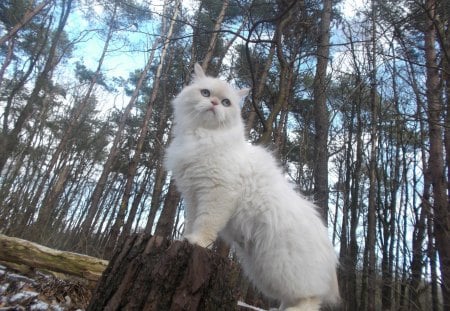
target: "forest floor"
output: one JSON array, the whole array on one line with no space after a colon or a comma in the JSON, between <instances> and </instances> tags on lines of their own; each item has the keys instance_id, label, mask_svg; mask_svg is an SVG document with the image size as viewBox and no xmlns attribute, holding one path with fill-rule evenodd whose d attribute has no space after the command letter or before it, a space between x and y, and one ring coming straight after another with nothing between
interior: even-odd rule
<instances>
[{"instance_id":1,"label":"forest floor","mask_svg":"<svg viewBox=\"0 0 450 311\"><path fill-rule=\"evenodd\" d=\"M68 279L64 280L56 277L51 273L38 270L34 270L24 273L4 266L0 264L0 311L49 311L82 311L86 309L92 294L90 289L82 281ZM238 305L238 310L251 310L266 311L264 310L247 304L239 300Z\"/></svg>"},{"instance_id":2,"label":"forest floor","mask_svg":"<svg viewBox=\"0 0 450 311\"><path fill-rule=\"evenodd\" d=\"M48 310L59 311L85 310L91 297L91 292L89 288L80 281L73 279L69 279L65 280L58 278L51 274L40 270L32 270L25 273L16 271L10 268L0 265L0 311L19 311L23 310L44 311Z\"/></svg>"}]
</instances>

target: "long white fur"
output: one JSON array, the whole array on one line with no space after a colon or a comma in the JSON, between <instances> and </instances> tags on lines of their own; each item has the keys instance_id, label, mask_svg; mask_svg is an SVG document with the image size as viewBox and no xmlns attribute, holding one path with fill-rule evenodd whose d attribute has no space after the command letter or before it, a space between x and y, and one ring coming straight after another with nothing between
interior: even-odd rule
<instances>
[{"instance_id":1,"label":"long white fur","mask_svg":"<svg viewBox=\"0 0 450 311\"><path fill-rule=\"evenodd\" d=\"M194 81L184 88L173 102L174 114L173 139L166 152L166 168L171 171L186 204L185 237L189 242L205 247L210 246L219 235L235 248L245 272L256 287L267 296L281 301L283 310L318 310L323 302L335 302L340 298L336 275L337 258L327 235L327 231L313 204L297 194L285 178L274 157L264 148L249 144L245 139L243 122L240 113L239 101L247 94L247 90L237 91L224 81L206 76L200 66L196 63ZM225 98L230 100L232 106L226 107L219 103ZM206 97L201 94L202 89L210 90L210 96Z\"/></svg>"}]
</instances>

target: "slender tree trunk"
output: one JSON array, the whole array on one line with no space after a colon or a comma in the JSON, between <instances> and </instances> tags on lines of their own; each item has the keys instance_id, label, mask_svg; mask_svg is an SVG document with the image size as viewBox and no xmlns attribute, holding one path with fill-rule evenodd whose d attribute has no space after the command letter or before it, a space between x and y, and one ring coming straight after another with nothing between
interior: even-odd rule
<instances>
[{"instance_id":1,"label":"slender tree trunk","mask_svg":"<svg viewBox=\"0 0 450 311\"><path fill-rule=\"evenodd\" d=\"M344 197L342 185L344 184L344 159L338 159L338 179L337 183L338 187L336 187L336 195L334 211L334 216L332 222L332 245L338 244L336 242L339 232L338 231L339 217L339 213L341 204L345 203L343 197ZM345 233L347 234L348 227L348 223L346 220L345 225L346 229ZM348 208L346 208L345 214L348 215ZM344 241L347 243L347 236ZM344 225L342 223L342 228ZM345 247L347 248L347 244Z\"/></svg>"},{"instance_id":2,"label":"slender tree trunk","mask_svg":"<svg viewBox=\"0 0 450 311\"><path fill-rule=\"evenodd\" d=\"M447 267L445 268L447 271L445 275L447 276L446 284L447 288L447 308L450 308L450 266L450 252L448 243L450 243L450 125L449 127L450 121L450 14L447 10L446 14L447 18L445 28L442 22L440 29L442 32L442 30L446 29L446 36L442 34L441 38L444 38L443 51L443 69L442 76L444 80L445 92L444 98L446 99L445 103L446 107L445 108L446 113L444 121L444 142L446 158L445 158L447 186L447 213L446 231L445 236L447 240L442 243L447 243L446 247L447 249ZM449 8L449 1L446 1L447 5L444 7Z\"/></svg>"},{"instance_id":3,"label":"slender tree trunk","mask_svg":"<svg viewBox=\"0 0 450 311\"><path fill-rule=\"evenodd\" d=\"M293 82L293 63L289 63L284 54L283 49L283 33L291 21L294 13L292 8L277 24L274 36L274 40L276 43L277 58L280 64L279 85L278 95L274 104L265 123L265 128L258 142L263 145L267 145L272 142L274 123L280 111L285 105L291 91L291 87ZM296 57L294 55L290 55L291 59Z\"/></svg>"},{"instance_id":4,"label":"slender tree trunk","mask_svg":"<svg viewBox=\"0 0 450 311\"><path fill-rule=\"evenodd\" d=\"M133 157L129 164L126 183L116 220L112 228L106 252L107 256L112 255L112 251L113 251L122 226L123 226L130 197L134 179L137 169L146 137L148 132L148 126L153 112L153 108L158 95L162 72L162 71L173 33L176 20L181 8L181 4L179 0L175 4L175 10L171 18L171 22L166 34L164 44L161 52L159 65L158 65L150 98L147 104L147 107L143 122L141 126L137 143ZM163 13L163 22L165 25L166 21ZM165 2L166 9L169 2Z\"/></svg>"},{"instance_id":5,"label":"slender tree trunk","mask_svg":"<svg viewBox=\"0 0 450 311\"><path fill-rule=\"evenodd\" d=\"M168 121L169 115L167 112L167 106L164 102L160 116L158 127L155 140L160 142L160 148L156 151L154 155L153 162L155 169L154 179L153 184L153 192L152 190L150 209L148 214L147 221L144 231L148 234L151 234L158 209L161 207L162 197L163 188L166 183L167 172L166 171L163 164L164 148L170 138L166 139L163 137L166 135L166 131L170 132L170 128L168 128Z\"/></svg>"},{"instance_id":6,"label":"slender tree trunk","mask_svg":"<svg viewBox=\"0 0 450 311\"><path fill-rule=\"evenodd\" d=\"M252 98L252 102L248 101L246 102L251 106L246 123L246 134L249 135L251 131L255 126L257 117L258 114L256 110L259 110L260 103L261 97L266 86L267 77L273 62L273 58L276 50L275 35L274 36L268 54L266 61L262 70L257 73L259 78L257 86L253 86Z\"/></svg>"},{"instance_id":7,"label":"slender tree trunk","mask_svg":"<svg viewBox=\"0 0 450 311\"><path fill-rule=\"evenodd\" d=\"M355 103L352 107L351 117L349 121L350 125L349 130L349 137L346 164L347 169L351 177L351 182L349 176L345 177L348 181L346 187L349 192L350 198L348 198L349 202L350 215L349 234L349 249L347 263L346 267L348 275L347 283L347 290L345 296L348 310L364 310L360 308L361 300L358 304L358 287L357 283L358 275L358 265L359 249L357 231L358 231L360 214L361 179L364 149L363 142L363 118L361 106L363 105L363 93L362 80L357 61L356 51L353 43L351 40L351 50L353 55L354 67L356 72L355 81L356 95L354 99ZM356 118L356 127L353 131L353 124ZM351 138L354 130L354 140ZM355 153L355 158L353 163L353 153Z\"/></svg>"},{"instance_id":8,"label":"slender tree trunk","mask_svg":"<svg viewBox=\"0 0 450 311\"><path fill-rule=\"evenodd\" d=\"M14 128L8 133L4 133L5 137L2 138L0 142L0 172L1 172L7 160L16 148L19 141L19 135L23 128L26 122L35 110L35 107L41 105L45 99L40 95L41 91L45 89L51 77L51 75L59 61L57 54L57 48L60 43L67 20L72 8L72 0L64 0L61 5L61 14L58 26L53 36L51 44L43 70L38 74L33 91L32 91L26 104L20 113L14 125Z\"/></svg>"},{"instance_id":9,"label":"slender tree trunk","mask_svg":"<svg viewBox=\"0 0 450 311\"><path fill-rule=\"evenodd\" d=\"M124 238L130 235L132 227L134 221L140 204L145 191L148 187L149 182L151 175L152 169L147 167L146 171L145 176L142 181L136 194L131 205L129 215L123 229L121 236L122 237L118 244L122 243Z\"/></svg>"},{"instance_id":10,"label":"slender tree trunk","mask_svg":"<svg viewBox=\"0 0 450 311\"><path fill-rule=\"evenodd\" d=\"M222 64L229 50L233 45L236 39L240 37L241 33L245 26L247 22L248 18L246 15L239 28L235 31L235 35L229 40L227 41L225 46L224 46L222 51L218 57L218 59L216 67L219 69L222 67Z\"/></svg>"},{"instance_id":11,"label":"slender tree trunk","mask_svg":"<svg viewBox=\"0 0 450 311\"><path fill-rule=\"evenodd\" d=\"M447 30L446 40L444 45L445 53L445 57L443 63L443 76L445 83L446 112L445 120L445 124L450 124L450 15L447 11ZM447 177L447 193L450 197L450 126L445 126L445 147L446 155Z\"/></svg>"},{"instance_id":12,"label":"slender tree trunk","mask_svg":"<svg viewBox=\"0 0 450 311\"><path fill-rule=\"evenodd\" d=\"M170 182L168 190L166 196L163 209L162 210L155 231L155 235L166 237L170 239L172 236L176 211L179 204L180 198L180 194L177 192L174 180L172 179Z\"/></svg>"},{"instance_id":13,"label":"slender tree trunk","mask_svg":"<svg viewBox=\"0 0 450 311\"><path fill-rule=\"evenodd\" d=\"M314 105L314 125L315 129L314 152L315 156L314 171L314 198L316 203L319 207L325 223L327 225L328 211L328 199L329 195L328 186L328 147L327 142L328 138L329 118L329 114L327 106L327 88L328 84L327 73L327 67L329 59L330 26L331 20L332 0L324 0L319 29L319 34L317 52L317 60L316 71L313 85Z\"/></svg>"},{"instance_id":14,"label":"slender tree trunk","mask_svg":"<svg viewBox=\"0 0 450 311\"><path fill-rule=\"evenodd\" d=\"M350 166L352 154L351 150L353 143L352 144L353 134L353 122L355 109L355 105L352 105L348 131L348 136L346 137L347 143L344 160L345 162L345 175L343 183L343 191L342 216L340 238L339 262L340 262L338 273L339 273L339 280L341 292L343 299L343 310L349 310L350 298L357 295L350 294L350 271L351 267L349 261L349 228L349 223L350 191L350 187L351 171Z\"/></svg>"},{"instance_id":15,"label":"slender tree trunk","mask_svg":"<svg viewBox=\"0 0 450 311\"><path fill-rule=\"evenodd\" d=\"M11 62L13 58L13 53L15 42L14 38L12 38L7 47L8 47L8 51L2 65L0 69L0 87L3 81L3 77L7 67L8 67Z\"/></svg>"},{"instance_id":16,"label":"slender tree trunk","mask_svg":"<svg viewBox=\"0 0 450 311\"><path fill-rule=\"evenodd\" d=\"M409 146L405 141L402 145L402 171L403 169L402 178L402 184L400 190L400 201L398 206L400 207L397 211L397 217L396 222L397 224L395 232L397 239L396 239L395 262L395 280L394 295L396 304L395 306L396 310L402 310L406 309L405 306L406 298L405 300L407 279L406 274L406 265L404 260L401 260L400 252L407 248L407 239L406 234L402 233L407 231L406 223L401 220L408 211L411 196L413 206L418 206L417 195L410 195L410 189L417 189L419 182L416 174L418 160L414 160L412 166L412 171L413 177L411 187L408 182L410 174L409 171L409 155L407 151ZM416 155L417 155L419 148L414 147L413 151L414 159L417 159Z\"/></svg>"},{"instance_id":17,"label":"slender tree trunk","mask_svg":"<svg viewBox=\"0 0 450 311\"><path fill-rule=\"evenodd\" d=\"M0 46L4 44L7 41L14 37L16 33L31 21L33 17L43 10L43 8L49 4L53 0L45 0L32 9L29 9L24 15L21 21L8 31L8 33L1 37L0 40Z\"/></svg>"},{"instance_id":18,"label":"slender tree trunk","mask_svg":"<svg viewBox=\"0 0 450 311\"><path fill-rule=\"evenodd\" d=\"M163 166L161 162L159 162L155 165L157 166L153 186L152 198L151 202L150 209L145 230L146 233L151 234L154 224L157 212L161 205L162 197L162 193L163 187L165 183L167 175Z\"/></svg>"},{"instance_id":19,"label":"slender tree trunk","mask_svg":"<svg viewBox=\"0 0 450 311\"><path fill-rule=\"evenodd\" d=\"M158 44L160 43L158 39L154 41L151 51L152 51L148 59L145 67L141 73L135 89L120 119L116 133L106 161L103 167L102 172L97 182L93 192L89 200L87 215L86 216L81 227L81 231L82 239L78 239L83 242L90 235L92 228L94 218L98 211L100 201L104 191L110 172L119 152L119 144L122 139L123 133L125 128L125 124L136 101L140 90L149 70L152 65L155 51Z\"/></svg>"},{"instance_id":20,"label":"slender tree trunk","mask_svg":"<svg viewBox=\"0 0 450 311\"><path fill-rule=\"evenodd\" d=\"M421 308L419 289L422 279L422 272L424 265L423 243L425 239L426 235L427 218L430 217L431 210L430 199L430 194L431 178L426 155L427 151L425 146L423 144L420 151L421 153L421 163L423 174L423 190L420 207L414 207L416 219L415 225L413 229L412 246L412 256L410 270L410 277L408 281L409 292L408 293L408 306L409 310L420 310ZM415 73L412 66L410 68L410 76L417 103L417 117L419 124L420 141L424 142L427 140L426 136L423 112L422 108L424 105L417 83Z\"/></svg>"},{"instance_id":21,"label":"slender tree trunk","mask_svg":"<svg viewBox=\"0 0 450 311\"><path fill-rule=\"evenodd\" d=\"M203 70L206 72L206 71L212 60L215 50L219 33L223 21L229 4L229 0L224 0L222 3L222 7L220 12L216 19L213 30L212 34L207 51L207 52L203 61L202 66Z\"/></svg>"},{"instance_id":22,"label":"slender tree trunk","mask_svg":"<svg viewBox=\"0 0 450 311\"><path fill-rule=\"evenodd\" d=\"M286 105L293 81L293 75L292 68L289 68L287 64L283 64L285 65L281 65L279 93L275 103L266 121L266 129L263 133L259 139L258 143L264 145L268 145L272 142L273 136L274 123L280 112L285 105Z\"/></svg>"},{"instance_id":23,"label":"slender tree trunk","mask_svg":"<svg viewBox=\"0 0 450 311\"><path fill-rule=\"evenodd\" d=\"M377 134L373 132L372 140L376 140L371 143L371 158L369 164L369 193L368 204L367 227L367 237L365 246L367 249L367 262L365 262L367 273L367 299L368 297L367 306L367 310L375 310L375 301L376 279L376 269L375 271L376 263L376 221L377 197L377 187L376 158L377 148L376 146Z\"/></svg>"},{"instance_id":24,"label":"slender tree trunk","mask_svg":"<svg viewBox=\"0 0 450 311\"><path fill-rule=\"evenodd\" d=\"M439 256L440 270L442 278L441 287L443 298L444 309L450 309L450 205L447 191L447 183L444 172L443 136L442 121L443 105L442 101L440 83L441 83L437 60L436 43L436 22L435 24L437 2L434 0L428 0L424 3L427 15L425 35L426 83L426 96L428 104L428 119L430 144L428 164L431 176L431 182L433 194L433 200L434 230L436 246Z\"/></svg>"},{"instance_id":25,"label":"slender tree trunk","mask_svg":"<svg viewBox=\"0 0 450 311\"><path fill-rule=\"evenodd\" d=\"M431 296L432 306L431 311L440 311L440 296L438 286L439 288L439 279L437 271L437 260L435 243L434 234L434 219L432 214L429 211L427 214L427 234L428 238L427 251L427 255L429 259L430 264L431 286Z\"/></svg>"},{"instance_id":26,"label":"slender tree trunk","mask_svg":"<svg viewBox=\"0 0 450 311\"><path fill-rule=\"evenodd\" d=\"M377 168L378 162L377 158L378 152L378 104L377 81L376 70L377 66L376 59L376 23L375 18L376 14L375 7L375 0L372 0L372 40L369 54L370 64L370 80L371 84L370 91L371 122L370 135L371 139L370 146L369 175L368 211L367 220L367 237L366 242L367 262L364 263L367 274L367 303L367 310L372 311L376 310L375 298L376 294L376 222L377 204L378 200L377 195Z\"/></svg>"},{"instance_id":27,"label":"slender tree trunk","mask_svg":"<svg viewBox=\"0 0 450 311\"><path fill-rule=\"evenodd\" d=\"M411 274L409 284L409 294L410 310L422 310L420 300L419 286L422 279L423 257L423 243L425 236L425 232L426 208L422 207L418 218L414 228L412 246L412 251Z\"/></svg>"},{"instance_id":28,"label":"slender tree trunk","mask_svg":"<svg viewBox=\"0 0 450 311\"><path fill-rule=\"evenodd\" d=\"M385 172L392 172L392 175L384 174L383 183L386 189L386 193L391 195L385 195L385 207L380 213L386 216L382 219L383 231L383 246L382 269L381 268L383 284L381 291L381 304L383 310L395 310L395 300L393 296L395 292L394 267L394 259L395 233L396 227L398 198L397 197L401 183L401 168L402 162L400 156L400 151L402 150L403 138L402 140L403 123L400 119L401 114L399 108L399 101L397 85L397 71L395 60L392 65L393 69L392 78L393 100L395 107L395 115L394 129L388 130L388 138L387 142L380 144L385 146L386 163Z\"/></svg>"},{"instance_id":29,"label":"slender tree trunk","mask_svg":"<svg viewBox=\"0 0 450 311\"><path fill-rule=\"evenodd\" d=\"M82 120L79 119L85 111L89 104L92 92L96 84L101 71L106 54L114 31L116 16L117 15L118 1L115 1L112 16L110 21L107 35L100 58L98 62L97 68L90 82L86 93L80 103L74 103L75 107L66 130L56 149L52 154L52 156L43 178L42 179L32 203L33 206L37 206L40 197L46 184L48 184L48 180L58 160L63 152L67 150L70 141L73 137L74 133ZM49 221L48 219L52 206L43 204L40 209L39 212L35 227L39 230Z\"/></svg>"},{"instance_id":30,"label":"slender tree trunk","mask_svg":"<svg viewBox=\"0 0 450 311\"><path fill-rule=\"evenodd\" d=\"M4 108L3 115L3 122L2 126L3 134L5 138L9 131L9 117L11 113L13 102L20 90L22 90L25 85L29 79L31 75L35 69L39 60L47 46L49 39L50 27L44 28L44 25L41 25L40 30L40 37L42 42L37 45L30 58L28 67L20 77L21 78L15 78L18 80L8 95L6 100L6 104ZM2 139L0 135L0 145L6 143L6 138ZM8 63L5 61L4 66Z\"/></svg>"},{"instance_id":31,"label":"slender tree trunk","mask_svg":"<svg viewBox=\"0 0 450 311\"><path fill-rule=\"evenodd\" d=\"M35 193L37 184L41 177L41 172L39 169L39 165L34 162L30 162L25 171L24 176L27 176L18 184L22 185L14 192L21 193L22 201L16 203L14 209L21 211L14 218L11 228L13 230L15 235L22 236L28 227L27 225L31 222L36 211L36 207L29 202ZM32 148L33 142L40 132L42 133L43 119L46 113L42 113L40 120L36 122L30 134L30 137L27 146L24 150L31 150ZM22 169L21 167L26 158L26 152L22 152L20 156L15 159L14 164L16 172L13 173L16 179L20 176L15 174ZM49 140L47 147L53 143Z\"/></svg>"},{"instance_id":32,"label":"slender tree trunk","mask_svg":"<svg viewBox=\"0 0 450 311\"><path fill-rule=\"evenodd\" d=\"M349 310L360 310L359 306L362 302L358 303L357 298L358 284L357 286L358 270L358 264L359 248L357 232L359 227L360 210L360 197L361 191L360 187L363 156L362 127L362 118L360 106L358 104L357 109L357 114L356 143L356 154L355 167L352 176L352 181L350 209L350 219L349 238L350 236L349 246L350 250L349 255L349 282L348 301L350 308Z\"/></svg>"}]
</instances>

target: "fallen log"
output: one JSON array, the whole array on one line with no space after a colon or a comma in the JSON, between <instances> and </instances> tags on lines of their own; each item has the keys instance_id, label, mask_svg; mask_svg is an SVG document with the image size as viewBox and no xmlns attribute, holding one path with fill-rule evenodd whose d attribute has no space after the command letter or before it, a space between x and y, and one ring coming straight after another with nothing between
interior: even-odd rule
<instances>
[{"instance_id":1,"label":"fallen log","mask_svg":"<svg viewBox=\"0 0 450 311\"><path fill-rule=\"evenodd\" d=\"M145 235L132 235L119 248L113 257L99 282L91 300L88 311L101 310L162 310L167 311L174 310L237 310L239 270L236 264L214 252L200 247L192 245L185 241L176 241L170 242L162 237Z\"/></svg>"},{"instance_id":2,"label":"fallen log","mask_svg":"<svg viewBox=\"0 0 450 311\"><path fill-rule=\"evenodd\" d=\"M43 269L79 277L88 280L90 283L98 281L102 273L108 265L108 261L93 257L76 253L57 250L53 249L25 240L0 234L0 262L24 265L37 269Z\"/></svg>"}]
</instances>

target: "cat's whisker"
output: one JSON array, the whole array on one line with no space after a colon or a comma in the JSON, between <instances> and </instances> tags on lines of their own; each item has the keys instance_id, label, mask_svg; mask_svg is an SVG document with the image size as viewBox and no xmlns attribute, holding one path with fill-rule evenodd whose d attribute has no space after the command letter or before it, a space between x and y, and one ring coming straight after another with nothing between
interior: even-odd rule
<instances>
[{"instance_id":1,"label":"cat's whisker","mask_svg":"<svg viewBox=\"0 0 450 311\"><path fill-rule=\"evenodd\" d=\"M186 119L197 120L201 114L201 112L196 110L197 109L194 109L192 110L187 114L185 116Z\"/></svg>"}]
</instances>

